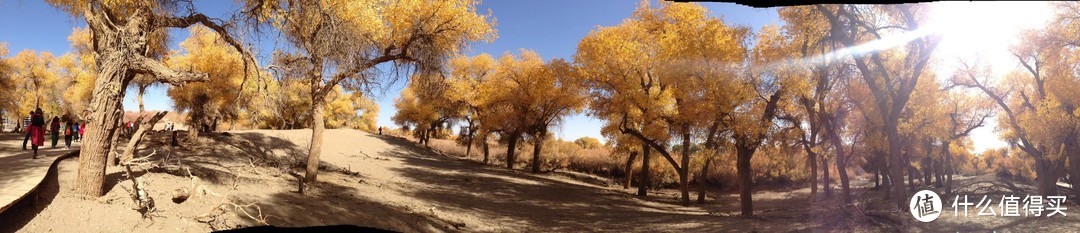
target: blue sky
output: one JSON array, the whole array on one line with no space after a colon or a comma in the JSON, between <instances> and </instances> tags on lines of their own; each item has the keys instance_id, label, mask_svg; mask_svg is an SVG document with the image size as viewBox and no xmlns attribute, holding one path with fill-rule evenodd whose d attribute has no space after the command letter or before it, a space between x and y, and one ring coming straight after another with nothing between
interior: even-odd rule
<instances>
[{"instance_id":1,"label":"blue sky","mask_svg":"<svg viewBox=\"0 0 1080 233\"><path fill-rule=\"evenodd\" d=\"M571 58L580 39L599 26L612 26L629 17L639 1L607 0L576 1L572 0L529 1L490 0L483 2L479 8L485 12L490 9L497 20L498 38L491 44L474 44L465 52L470 55L487 53L497 56L509 51L514 52L521 48L533 49L546 59L559 58ZM68 52L70 48L67 38L73 28L85 26L85 21L67 15L41 1L23 0L0 0L0 41L6 42L12 55L24 49L48 51L58 55ZM749 26L755 29L767 24L779 22L775 8L759 9L728 3L703 3L713 14L724 18L727 23ZM603 122L580 114L569 117L555 132L558 137L571 140L584 136L600 137L599 130ZM378 125L394 125L390 119L394 114L393 101L406 83L399 82L374 96L380 106ZM238 7L233 1L213 0L195 0L196 9L209 16L224 18ZM145 99L147 110L172 110L172 102L165 94L166 86L150 88ZM261 64L269 60L269 52L276 48L271 38L265 38L257 42ZM177 44L188 36L186 30L173 30L171 45L175 50ZM133 92L129 92L124 104L127 109L136 109Z\"/></svg>"}]
</instances>

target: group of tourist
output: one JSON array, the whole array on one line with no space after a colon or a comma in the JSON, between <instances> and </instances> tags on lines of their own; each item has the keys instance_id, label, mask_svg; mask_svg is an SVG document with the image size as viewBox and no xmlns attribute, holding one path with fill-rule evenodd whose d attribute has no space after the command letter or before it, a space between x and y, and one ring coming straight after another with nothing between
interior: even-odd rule
<instances>
[{"instance_id":1,"label":"group of tourist","mask_svg":"<svg viewBox=\"0 0 1080 233\"><path fill-rule=\"evenodd\" d=\"M48 129L51 136L51 147L56 148L61 134L63 135L66 149L70 149L72 141L80 142L85 132L85 123L80 123L65 114L62 118L55 116L51 119ZM26 145L29 141L33 150L33 159L37 158L39 148L44 146L46 131L46 121L42 109L38 108L34 111L30 112L28 117L25 118L23 122L25 129L25 136L23 144L23 150L27 150Z\"/></svg>"}]
</instances>

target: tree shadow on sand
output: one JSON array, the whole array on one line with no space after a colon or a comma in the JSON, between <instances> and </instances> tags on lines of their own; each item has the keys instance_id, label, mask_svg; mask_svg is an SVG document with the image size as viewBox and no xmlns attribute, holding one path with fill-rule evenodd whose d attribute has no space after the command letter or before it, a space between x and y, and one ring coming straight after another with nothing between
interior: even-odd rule
<instances>
[{"instance_id":1,"label":"tree shadow on sand","mask_svg":"<svg viewBox=\"0 0 1080 233\"><path fill-rule=\"evenodd\" d=\"M410 189L408 196L435 203L448 211L461 211L474 213L495 222L501 222L509 230L581 231L586 230L621 231L625 230L636 231L715 231L723 229L733 221L741 221L736 217L723 217L710 215L708 210L698 207L685 207L674 205L675 201L663 197L639 198L626 193L566 182L548 177L554 174L537 175L486 166L470 160L453 159L438 155L407 140L388 136L375 136L387 143L398 147L380 154L380 156L400 158L406 165L392 170L413 181L438 186ZM672 229L672 222L686 222Z\"/></svg>"},{"instance_id":2,"label":"tree shadow on sand","mask_svg":"<svg viewBox=\"0 0 1080 233\"><path fill-rule=\"evenodd\" d=\"M441 232L457 230L452 223L444 222L429 216L420 211L412 211L378 202L356 195L357 189L353 187L337 185L330 182L320 182L309 187L304 195L290 191L285 191L272 194L269 198L259 198L247 201L258 202L268 223L273 226L284 227L318 226L363 224L374 228L406 232ZM356 176L348 176L345 181L360 182L364 178ZM247 225L260 225L255 220L245 219Z\"/></svg>"}]
</instances>

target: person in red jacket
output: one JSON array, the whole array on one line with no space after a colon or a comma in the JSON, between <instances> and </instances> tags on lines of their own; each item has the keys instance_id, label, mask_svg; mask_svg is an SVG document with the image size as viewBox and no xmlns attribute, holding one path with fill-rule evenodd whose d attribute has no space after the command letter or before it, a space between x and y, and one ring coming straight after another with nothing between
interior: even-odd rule
<instances>
[{"instance_id":1,"label":"person in red jacket","mask_svg":"<svg viewBox=\"0 0 1080 233\"><path fill-rule=\"evenodd\" d=\"M38 154L38 148L44 145L45 123L42 110L38 107L31 118L31 124L29 128L31 135L31 143L33 151L33 159L36 159Z\"/></svg>"},{"instance_id":2,"label":"person in red jacket","mask_svg":"<svg viewBox=\"0 0 1080 233\"><path fill-rule=\"evenodd\" d=\"M74 132L73 126L74 122L69 118L65 116L64 124L65 124L63 135L64 134L65 149L71 149L71 143L73 138Z\"/></svg>"}]
</instances>

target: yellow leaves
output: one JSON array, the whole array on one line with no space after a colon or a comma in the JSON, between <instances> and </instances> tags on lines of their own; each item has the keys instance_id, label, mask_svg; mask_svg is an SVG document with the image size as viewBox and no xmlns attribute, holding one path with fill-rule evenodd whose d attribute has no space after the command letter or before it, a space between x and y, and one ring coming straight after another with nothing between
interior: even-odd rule
<instances>
[{"instance_id":1,"label":"yellow leaves","mask_svg":"<svg viewBox=\"0 0 1080 233\"><path fill-rule=\"evenodd\" d=\"M168 90L169 97L173 99L174 105L177 109L193 111L192 117L206 116L206 119L191 119L197 122L214 118L223 119L235 119L240 110L242 105L251 104L246 100L253 94L247 94L247 99L236 99L245 88L240 86L244 76L244 69L240 54L223 41L216 33L203 26L194 26L189 29L191 36L180 43L180 47L187 53L182 54L178 51L173 51L175 55L165 62L172 69L202 72L210 76L207 82L194 83L173 87Z\"/></svg>"},{"instance_id":2,"label":"yellow leaves","mask_svg":"<svg viewBox=\"0 0 1080 233\"><path fill-rule=\"evenodd\" d=\"M378 111L378 107L375 103L358 92L347 93L340 87L336 87L328 95L324 115L327 128L335 128L346 127L369 131L376 130L375 121ZM358 116L357 111L364 111Z\"/></svg>"},{"instance_id":3,"label":"yellow leaves","mask_svg":"<svg viewBox=\"0 0 1080 233\"><path fill-rule=\"evenodd\" d=\"M609 124L622 124L625 115L627 126L641 130L651 138L666 138L670 128L688 124L692 127L702 127L722 110L735 108L736 102L743 99L739 79L746 56L745 40L749 29L725 25L722 20L714 17L702 6L694 4L660 2L658 8L653 8L648 1L642 1L632 17L615 26L599 28L589 33L579 44L574 60L579 66L578 73L593 90L591 106L594 115L608 119ZM660 119L671 121L674 125L668 125Z\"/></svg>"}]
</instances>

